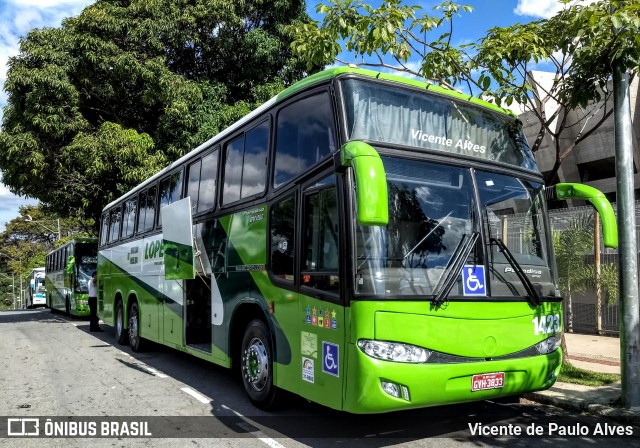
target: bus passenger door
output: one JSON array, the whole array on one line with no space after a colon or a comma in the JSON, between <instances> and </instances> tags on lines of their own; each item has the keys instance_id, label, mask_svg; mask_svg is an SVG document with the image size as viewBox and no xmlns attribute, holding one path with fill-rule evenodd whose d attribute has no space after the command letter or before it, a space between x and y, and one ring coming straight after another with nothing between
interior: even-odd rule
<instances>
[{"instance_id":1,"label":"bus passenger door","mask_svg":"<svg viewBox=\"0 0 640 448\"><path fill-rule=\"evenodd\" d=\"M303 191L302 200L300 279L299 321L302 322L299 370L301 380L300 395L314 401L336 409L342 409L343 387L346 375L345 368L345 310L340 297L340 224L335 176L331 175L306 187Z\"/></svg>"},{"instance_id":2,"label":"bus passenger door","mask_svg":"<svg viewBox=\"0 0 640 448\"><path fill-rule=\"evenodd\" d=\"M163 241L164 281L163 331L163 340L169 342L180 345L184 345L184 280L195 278L192 226L190 197L186 197L162 208Z\"/></svg>"}]
</instances>

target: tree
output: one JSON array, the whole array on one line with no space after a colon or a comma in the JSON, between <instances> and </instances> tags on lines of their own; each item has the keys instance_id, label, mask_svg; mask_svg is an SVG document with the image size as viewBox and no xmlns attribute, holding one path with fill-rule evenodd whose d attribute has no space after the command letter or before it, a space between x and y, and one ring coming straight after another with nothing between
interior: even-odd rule
<instances>
[{"instance_id":1,"label":"tree","mask_svg":"<svg viewBox=\"0 0 640 448\"><path fill-rule=\"evenodd\" d=\"M558 272L559 287L567 305L568 330L573 331L573 311L572 302L574 294L596 289L600 287L609 304L615 303L619 298L618 283L618 270L616 265L608 264L603 265L599 277L595 272L595 264L585 264L584 256L594 251L594 215L583 213L571 218L564 230L554 232L553 237L554 247ZM598 277L600 284L595 283Z\"/></svg>"},{"instance_id":2,"label":"tree","mask_svg":"<svg viewBox=\"0 0 640 448\"><path fill-rule=\"evenodd\" d=\"M532 112L540 127L531 149L536 153L548 133L553 139L556 157L553 169L546 173L546 184L552 183L562 162L578 144L594 132L613 113L606 101L611 94L607 86L613 62L619 63L633 74L637 73L640 60L640 45L637 37L640 33L640 3L632 1L601 1L587 5L569 4L569 0L561 0L568 7L550 19L489 30L486 36L477 42L456 47L452 46L455 17L472 11L471 7L446 1L435 7L435 15L421 14L421 7L404 4L402 0L384 0L378 8L359 0L329 0L318 6L317 11L324 16L321 23L293 25L290 30L296 37L292 45L294 53L310 64L316 64L328 58L344 63L340 56L343 50L353 55L355 64L399 71L424 78L453 89L463 89L469 93L508 106L515 102ZM555 68L554 76L549 85L530 76L531 65L548 60ZM569 122L569 110L581 108L583 118L575 123ZM548 113L544 107L551 99L561 106ZM581 127L574 138L566 139L566 130Z\"/></svg>"},{"instance_id":3,"label":"tree","mask_svg":"<svg viewBox=\"0 0 640 448\"><path fill-rule=\"evenodd\" d=\"M35 198L62 216L77 216L97 221L102 207L155 172L212 136L284 86L303 76L306 70L291 54L283 25L303 23L308 20L302 0L292 0L235 2L230 0L99 0L76 17L65 20L61 27L33 30L21 40L20 55L10 58L5 90L9 93L0 136L0 167L3 171L3 181L14 193Z\"/></svg>"},{"instance_id":4,"label":"tree","mask_svg":"<svg viewBox=\"0 0 640 448\"><path fill-rule=\"evenodd\" d=\"M11 307L13 303L13 289L15 285L15 295L19 294L20 279L28 275L34 268L44 266L46 255L55 248L77 237L96 237L94 222L82 221L76 218L61 219L57 214L47 211L41 204L21 207L18 216L7 223L4 231L0 233L0 306ZM61 239L58 239L58 223L59 221Z\"/></svg>"}]
</instances>

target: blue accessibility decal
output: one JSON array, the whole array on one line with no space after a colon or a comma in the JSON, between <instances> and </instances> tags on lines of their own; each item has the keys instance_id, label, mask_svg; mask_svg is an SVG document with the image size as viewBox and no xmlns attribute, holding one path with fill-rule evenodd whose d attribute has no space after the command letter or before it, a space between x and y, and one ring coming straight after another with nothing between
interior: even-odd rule
<instances>
[{"instance_id":1,"label":"blue accessibility decal","mask_svg":"<svg viewBox=\"0 0 640 448\"><path fill-rule=\"evenodd\" d=\"M327 374L339 377L339 345L332 343L323 341L322 356L323 363L322 364L322 371Z\"/></svg>"},{"instance_id":2,"label":"blue accessibility decal","mask_svg":"<svg viewBox=\"0 0 640 448\"><path fill-rule=\"evenodd\" d=\"M465 265L463 268L463 294L466 296L482 296L487 294L486 288L485 271L484 266L472 265Z\"/></svg>"}]
</instances>

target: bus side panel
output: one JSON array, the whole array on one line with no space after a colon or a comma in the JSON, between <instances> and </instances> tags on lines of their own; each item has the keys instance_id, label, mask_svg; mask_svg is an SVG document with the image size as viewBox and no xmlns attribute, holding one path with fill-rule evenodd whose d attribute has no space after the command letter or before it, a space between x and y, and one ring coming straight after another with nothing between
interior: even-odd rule
<instances>
[{"instance_id":1,"label":"bus side panel","mask_svg":"<svg viewBox=\"0 0 640 448\"><path fill-rule=\"evenodd\" d=\"M145 252L145 248L159 239L161 240L161 236L156 235L141 240L130 241L101 251L99 277L99 287L103 290L105 322L114 323L115 307L116 298L121 297L123 301L126 317L133 299L137 301L140 309L140 329L142 337L159 342L162 293L159 289L161 284L162 262L156 253L149 251ZM126 321L124 327L129 327Z\"/></svg>"},{"instance_id":2,"label":"bus side panel","mask_svg":"<svg viewBox=\"0 0 640 448\"><path fill-rule=\"evenodd\" d=\"M281 388L313 400L323 405L338 409L343 407L343 382L346 376L344 343L345 337L344 308L313 298L303 296L294 291L276 286L271 280L266 270L268 247L267 219L268 213L266 207L261 206L220 219L228 238L225 256L227 273L218 276L218 284L225 303L225 312L232 312L239 304L251 302L259 305L267 317L274 342L274 383ZM228 354L229 346L228 341L220 335L221 327L214 327L215 344L224 343L224 349Z\"/></svg>"}]
</instances>

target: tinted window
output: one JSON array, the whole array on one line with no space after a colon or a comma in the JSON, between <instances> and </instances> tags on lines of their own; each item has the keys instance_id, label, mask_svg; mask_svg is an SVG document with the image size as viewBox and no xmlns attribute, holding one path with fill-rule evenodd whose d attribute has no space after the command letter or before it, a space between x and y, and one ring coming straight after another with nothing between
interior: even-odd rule
<instances>
[{"instance_id":1,"label":"tinted window","mask_svg":"<svg viewBox=\"0 0 640 448\"><path fill-rule=\"evenodd\" d=\"M270 213L271 259L271 270L273 274L286 280L293 281L294 277L295 231L295 202L293 196L274 205L271 209Z\"/></svg>"},{"instance_id":2,"label":"tinted window","mask_svg":"<svg viewBox=\"0 0 640 448\"><path fill-rule=\"evenodd\" d=\"M124 213L122 227L122 237L126 238L133 235L135 227L136 215L136 205L137 201L135 197L125 202L124 207Z\"/></svg>"},{"instance_id":3,"label":"tinted window","mask_svg":"<svg viewBox=\"0 0 640 448\"><path fill-rule=\"evenodd\" d=\"M244 135L229 143L226 148L224 180L223 201L226 204L234 202L240 199L240 195L242 174L242 167L244 148Z\"/></svg>"},{"instance_id":4,"label":"tinted window","mask_svg":"<svg viewBox=\"0 0 640 448\"><path fill-rule=\"evenodd\" d=\"M225 155L225 166L223 196L223 203L227 204L263 192L265 188L267 154L269 142L269 122L265 121L251 130L227 144Z\"/></svg>"},{"instance_id":5,"label":"tinted window","mask_svg":"<svg viewBox=\"0 0 640 448\"><path fill-rule=\"evenodd\" d=\"M192 215L197 209L200 178L201 161L199 160L189 165L188 169L187 180L187 196L191 198Z\"/></svg>"},{"instance_id":6,"label":"tinted window","mask_svg":"<svg viewBox=\"0 0 640 448\"><path fill-rule=\"evenodd\" d=\"M266 168L266 164L269 141L269 122L266 121L254 128L246 134L245 151L243 165L241 199L258 194L265 190Z\"/></svg>"},{"instance_id":7,"label":"tinted window","mask_svg":"<svg viewBox=\"0 0 640 448\"><path fill-rule=\"evenodd\" d=\"M339 243L338 212L335 187L328 188L306 195L304 200L303 247L304 253L301 284L327 291L337 291L339 287L338 267L339 263Z\"/></svg>"},{"instance_id":8,"label":"tinted window","mask_svg":"<svg viewBox=\"0 0 640 448\"><path fill-rule=\"evenodd\" d=\"M121 208L120 206L110 211L109 230L109 242L117 241L119 237L121 218Z\"/></svg>"},{"instance_id":9,"label":"tinted window","mask_svg":"<svg viewBox=\"0 0 640 448\"><path fill-rule=\"evenodd\" d=\"M329 94L323 93L299 101L288 106L279 112L277 120L277 137L275 156L275 163L274 186L278 186L295 177L332 153L336 149L333 116Z\"/></svg>"},{"instance_id":10,"label":"tinted window","mask_svg":"<svg viewBox=\"0 0 640 448\"><path fill-rule=\"evenodd\" d=\"M208 210L213 208L215 204L216 188L216 182L218 167L218 150L217 150L203 157L202 162L201 175L199 189L199 197L197 209L198 212Z\"/></svg>"},{"instance_id":11,"label":"tinted window","mask_svg":"<svg viewBox=\"0 0 640 448\"><path fill-rule=\"evenodd\" d=\"M109 214L105 212L102 216L101 230L100 239L100 244L103 245L107 243L108 239L108 234Z\"/></svg>"},{"instance_id":12,"label":"tinted window","mask_svg":"<svg viewBox=\"0 0 640 448\"><path fill-rule=\"evenodd\" d=\"M161 209L165 206L177 201L181 199L182 185L182 170L179 171L162 180L160 184L159 208ZM162 214L159 212L158 219L158 223L160 226L162 222L161 218Z\"/></svg>"},{"instance_id":13,"label":"tinted window","mask_svg":"<svg viewBox=\"0 0 640 448\"><path fill-rule=\"evenodd\" d=\"M139 199L138 232L143 232L152 228L153 226L155 214L155 205L156 187L154 186L141 193Z\"/></svg>"}]
</instances>

